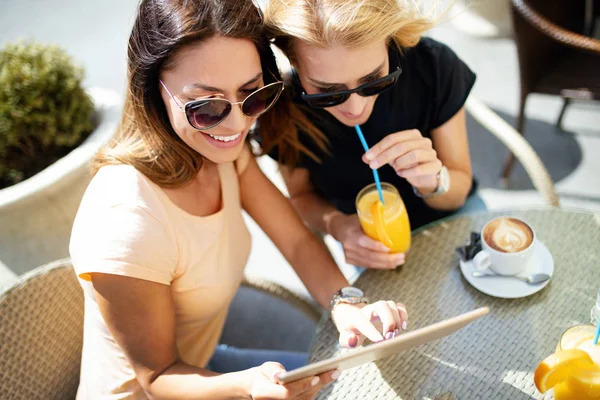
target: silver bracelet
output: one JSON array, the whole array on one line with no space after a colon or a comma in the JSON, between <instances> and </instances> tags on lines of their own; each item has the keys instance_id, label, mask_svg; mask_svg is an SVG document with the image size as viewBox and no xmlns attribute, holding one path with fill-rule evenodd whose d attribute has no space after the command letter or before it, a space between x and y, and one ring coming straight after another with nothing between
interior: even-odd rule
<instances>
[{"instance_id":1,"label":"silver bracelet","mask_svg":"<svg viewBox=\"0 0 600 400\"><path fill-rule=\"evenodd\" d=\"M330 310L332 310L336 305L340 303L353 304L368 304L369 302L367 298L364 295L363 291L355 287L351 286L347 286L335 292L330 302Z\"/></svg>"}]
</instances>

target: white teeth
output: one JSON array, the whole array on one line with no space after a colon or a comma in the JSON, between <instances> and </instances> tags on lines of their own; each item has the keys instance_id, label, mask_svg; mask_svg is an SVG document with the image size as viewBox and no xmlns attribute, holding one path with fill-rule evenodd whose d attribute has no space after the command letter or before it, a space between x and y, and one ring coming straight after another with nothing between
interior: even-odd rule
<instances>
[{"instance_id":1,"label":"white teeth","mask_svg":"<svg viewBox=\"0 0 600 400\"><path fill-rule=\"evenodd\" d=\"M241 134L242 133L238 133L230 136L217 136L209 134L208 135L214 139L224 142L228 142L238 139Z\"/></svg>"}]
</instances>

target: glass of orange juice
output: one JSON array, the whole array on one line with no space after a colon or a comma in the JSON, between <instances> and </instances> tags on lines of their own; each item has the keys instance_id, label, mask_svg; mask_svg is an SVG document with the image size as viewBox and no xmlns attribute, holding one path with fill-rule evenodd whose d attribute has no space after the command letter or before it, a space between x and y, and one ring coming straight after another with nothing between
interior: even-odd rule
<instances>
[{"instance_id":1,"label":"glass of orange juice","mask_svg":"<svg viewBox=\"0 0 600 400\"><path fill-rule=\"evenodd\" d=\"M389 248L394 253L405 252L410 248L411 240L411 232L409 220L405 206L396 188L392 184L381 182L384 201L383 207L377 212L377 206L380 201L377 189L375 184L371 184L362 189L357 196L356 201L356 207L361 226L366 235L381 242Z\"/></svg>"},{"instance_id":2,"label":"glass of orange juice","mask_svg":"<svg viewBox=\"0 0 600 400\"><path fill-rule=\"evenodd\" d=\"M554 400L577 400L600 399L600 346L593 343L596 327L592 325L576 325L566 330L561 337L554 354L542 362L538 367L534 376L534 381L540 390L554 389Z\"/></svg>"},{"instance_id":3,"label":"glass of orange juice","mask_svg":"<svg viewBox=\"0 0 600 400\"><path fill-rule=\"evenodd\" d=\"M557 351L581 348L585 351L591 346L593 346L592 342L595 334L596 327L592 325L580 324L582 325L576 325L569 328L562 334L556 349Z\"/></svg>"}]
</instances>

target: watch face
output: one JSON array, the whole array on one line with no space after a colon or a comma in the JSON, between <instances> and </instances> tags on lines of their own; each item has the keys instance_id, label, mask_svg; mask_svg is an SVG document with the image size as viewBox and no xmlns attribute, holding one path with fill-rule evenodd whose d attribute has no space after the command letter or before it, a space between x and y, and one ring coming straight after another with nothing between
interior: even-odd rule
<instances>
[{"instance_id":1,"label":"watch face","mask_svg":"<svg viewBox=\"0 0 600 400\"><path fill-rule=\"evenodd\" d=\"M363 297L364 294L363 291L357 288L353 287L346 287L341 289L341 292L343 296L354 297Z\"/></svg>"}]
</instances>

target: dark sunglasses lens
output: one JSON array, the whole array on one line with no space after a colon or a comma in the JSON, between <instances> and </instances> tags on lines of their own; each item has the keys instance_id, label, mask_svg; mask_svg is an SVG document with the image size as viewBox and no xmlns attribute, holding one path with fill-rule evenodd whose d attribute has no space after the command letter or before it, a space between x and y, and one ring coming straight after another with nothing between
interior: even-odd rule
<instances>
[{"instance_id":1,"label":"dark sunglasses lens","mask_svg":"<svg viewBox=\"0 0 600 400\"><path fill-rule=\"evenodd\" d=\"M227 101L211 99L209 100L200 100L196 102L188 104L186 107L186 113L188 120L192 126L198 129L205 129L213 126L219 123L228 116L231 110L231 104Z\"/></svg>"},{"instance_id":2,"label":"dark sunglasses lens","mask_svg":"<svg viewBox=\"0 0 600 400\"><path fill-rule=\"evenodd\" d=\"M360 96L366 97L375 95L379 94L388 89L392 87L397 81L397 77L388 77L387 79L383 79L379 81L373 82L373 83L362 88L359 92Z\"/></svg>"},{"instance_id":3,"label":"dark sunglasses lens","mask_svg":"<svg viewBox=\"0 0 600 400\"><path fill-rule=\"evenodd\" d=\"M340 94L332 93L325 96L314 98L310 98L306 99L307 103L311 106L317 108L324 108L336 106L348 100L349 95L345 94Z\"/></svg>"},{"instance_id":4,"label":"dark sunglasses lens","mask_svg":"<svg viewBox=\"0 0 600 400\"><path fill-rule=\"evenodd\" d=\"M242 105L242 112L248 116L254 117L263 113L269 109L275 102L279 96L283 87L283 83L275 84L261 88L246 98Z\"/></svg>"}]
</instances>

